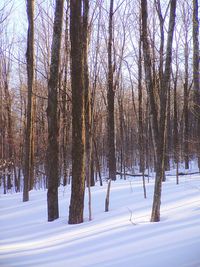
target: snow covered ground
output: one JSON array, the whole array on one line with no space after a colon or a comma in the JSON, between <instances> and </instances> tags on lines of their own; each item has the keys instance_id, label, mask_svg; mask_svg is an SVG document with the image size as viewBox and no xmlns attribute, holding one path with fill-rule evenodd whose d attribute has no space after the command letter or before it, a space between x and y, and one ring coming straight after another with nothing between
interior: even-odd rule
<instances>
[{"instance_id":1,"label":"snow covered ground","mask_svg":"<svg viewBox=\"0 0 200 267\"><path fill-rule=\"evenodd\" d=\"M87 192L85 202L85 223L77 225L67 225L70 188L59 188L60 219L47 223L46 197L46 191L31 191L30 196L30 202L22 203L22 193L9 194L0 196L0 267L7 267L16 266L21 267L37 266L46 267L73 267L106 266L119 267L123 266L130 267L200 267L200 176L195 175L180 176L180 185L175 185L175 177L169 176L163 186L163 192L161 214L161 223L149 223L151 210L154 182L152 178L147 186L147 199L143 199L142 179L133 177L125 181L120 180L112 182L111 189L110 209L109 213L104 213L104 203L106 191L106 182L102 188L98 185L92 188L92 200L93 220L88 222Z\"/></svg>"}]
</instances>

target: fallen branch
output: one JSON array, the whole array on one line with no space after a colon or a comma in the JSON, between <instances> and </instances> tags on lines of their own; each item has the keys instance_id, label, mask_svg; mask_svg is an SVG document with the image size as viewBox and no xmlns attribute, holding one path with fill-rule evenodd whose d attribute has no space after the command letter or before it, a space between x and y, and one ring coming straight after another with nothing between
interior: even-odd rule
<instances>
[{"instance_id":1,"label":"fallen branch","mask_svg":"<svg viewBox=\"0 0 200 267\"><path fill-rule=\"evenodd\" d=\"M200 174L200 172L191 172L187 173L189 172L183 173L185 172L181 172L177 174L181 176L187 175ZM175 174L166 174L166 176L175 176Z\"/></svg>"},{"instance_id":2,"label":"fallen branch","mask_svg":"<svg viewBox=\"0 0 200 267\"><path fill-rule=\"evenodd\" d=\"M139 175L139 177L143 176L143 174L142 173L134 174L126 173L116 172L117 175L121 175L125 176L123 175L127 176L138 177ZM145 177L150 177L146 174L144 174L144 178Z\"/></svg>"}]
</instances>

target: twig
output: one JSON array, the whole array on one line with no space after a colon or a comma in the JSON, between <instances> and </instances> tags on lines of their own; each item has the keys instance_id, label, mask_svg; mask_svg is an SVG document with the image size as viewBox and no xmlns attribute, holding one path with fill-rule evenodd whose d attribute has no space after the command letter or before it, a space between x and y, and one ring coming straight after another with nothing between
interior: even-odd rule
<instances>
[{"instance_id":1,"label":"twig","mask_svg":"<svg viewBox=\"0 0 200 267\"><path fill-rule=\"evenodd\" d=\"M129 221L134 225L136 225L136 223L134 223L132 219L133 215L133 211L128 208L127 208L130 213L130 216Z\"/></svg>"}]
</instances>

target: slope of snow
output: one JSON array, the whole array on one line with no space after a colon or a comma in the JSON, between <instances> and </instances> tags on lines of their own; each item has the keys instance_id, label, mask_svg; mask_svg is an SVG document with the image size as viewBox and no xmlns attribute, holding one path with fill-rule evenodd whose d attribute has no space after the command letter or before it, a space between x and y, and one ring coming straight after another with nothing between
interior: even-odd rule
<instances>
[{"instance_id":1,"label":"slope of snow","mask_svg":"<svg viewBox=\"0 0 200 267\"><path fill-rule=\"evenodd\" d=\"M53 222L47 223L46 196L46 191L30 191L30 202L22 203L22 193L4 195L0 195L0 208L1 212L0 221L0 267L27 267L31 266L52 267L74 267L105 266L119 267L123 266L130 267L200 267L200 176L180 176L180 184L176 186L174 177L169 177L163 185L163 193L161 211L161 223L149 223L150 217L154 184L153 178L147 186L147 199L143 198L142 182L140 178L130 178L125 181L119 180L111 184L110 212L104 213L104 203L106 191L106 182L103 187L97 185L92 190L92 200L93 220L88 222L87 191L85 201L85 223L77 225L67 225L70 188L59 188L60 218Z\"/></svg>"}]
</instances>

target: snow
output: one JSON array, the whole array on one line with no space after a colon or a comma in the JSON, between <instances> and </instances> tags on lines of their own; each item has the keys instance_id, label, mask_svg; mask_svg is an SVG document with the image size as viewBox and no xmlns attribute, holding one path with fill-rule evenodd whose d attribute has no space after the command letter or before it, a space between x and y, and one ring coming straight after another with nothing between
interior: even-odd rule
<instances>
[{"instance_id":1,"label":"snow","mask_svg":"<svg viewBox=\"0 0 200 267\"><path fill-rule=\"evenodd\" d=\"M92 190L92 200L93 220L88 222L87 191L85 201L85 218L84 223L77 225L67 225L70 193L70 187L59 188L59 198L60 218L53 222L47 222L46 195L46 190L34 190L30 192L30 202L22 203L22 193L12 193L0 196L0 208L1 212L0 221L0 267L27 267L31 266L52 267L68 266L73 267L106 266L119 267L123 266L130 267L200 267L200 175L188 175L180 177L180 184L176 185L175 177L169 176L163 186L163 191L161 211L161 221L157 223L149 223L151 210L154 181L152 177L147 185L147 199L143 199L142 177L131 177L126 180L118 180L111 185L110 212L104 213L104 204L106 192L106 181L103 187L96 185Z\"/></svg>"}]
</instances>

